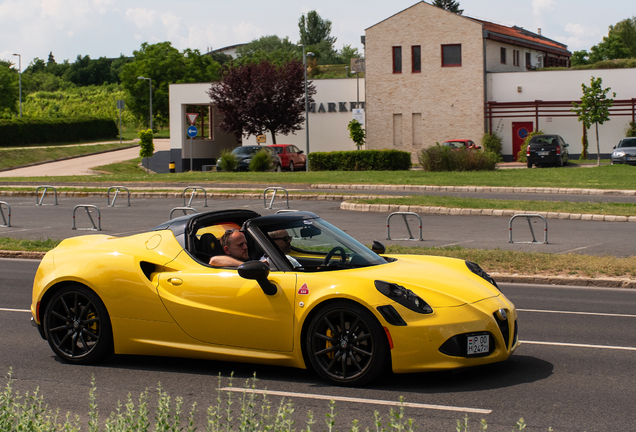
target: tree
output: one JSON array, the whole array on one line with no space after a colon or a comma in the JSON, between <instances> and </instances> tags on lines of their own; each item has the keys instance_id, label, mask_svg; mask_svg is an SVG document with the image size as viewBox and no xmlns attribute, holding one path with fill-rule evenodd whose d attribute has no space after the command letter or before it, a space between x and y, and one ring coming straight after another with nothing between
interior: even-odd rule
<instances>
[{"instance_id":1,"label":"tree","mask_svg":"<svg viewBox=\"0 0 636 432\"><path fill-rule=\"evenodd\" d=\"M329 64L338 63L338 55L334 47L337 38L330 36L332 24L330 20L323 20L315 10L307 13L306 17L304 13L299 20L300 38L300 43L306 46L306 52L312 52L320 60L322 64Z\"/></svg>"},{"instance_id":2,"label":"tree","mask_svg":"<svg viewBox=\"0 0 636 432\"><path fill-rule=\"evenodd\" d=\"M459 8L460 5L458 1L452 0L433 0L432 6L433 5L448 11L460 15L462 14L464 10Z\"/></svg>"},{"instance_id":3,"label":"tree","mask_svg":"<svg viewBox=\"0 0 636 432\"><path fill-rule=\"evenodd\" d=\"M208 92L211 100L223 117L218 127L223 131L234 134L239 141L242 136L260 135L270 131L274 145L277 133L285 135L301 129L301 125L304 121L305 97L303 64L298 59L281 66L266 60L256 64L250 63L236 67L224 69L222 82L214 84ZM312 95L317 92L311 83L308 87L309 102L313 102Z\"/></svg>"},{"instance_id":4,"label":"tree","mask_svg":"<svg viewBox=\"0 0 636 432\"><path fill-rule=\"evenodd\" d=\"M627 49L628 49L630 58L636 58L636 17L632 17L621 21L614 25L609 27L609 35L615 35L619 37Z\"/></svg>"},{"instance_id":5,"label":"tree","mask_svg":"<svg viewBox=\"0 0 636 432\"><path fill-rule=\"evenodd\" d=\"M197 50L186 49L182 53L173 47L170 42L162 42L155 44L142 43L140 49L133 52L134 60L122 66L120 76L122 86L131 95L126 104L137 118L145 119L149 112L150 94L148 81L137 79L140 76L152 79L153 124L165 125L168 121L169 115L169 85L175 83L196 83L217 81L220 77L220 65L208 56L203 55Z\"/></svg>"},{"instance_id":6,"label":"tree","mask_svg":"<svg viewBox=\"0 0 636 432\"><path fill-rule=\"evenodd\" d=\"M11 117L12 114L17 112L18 100L18 75L16 69L12 69L13 63L9 61L0 60L0 118Z\"/></svg>"},{"instance_id":7,"label":"tree","mask_svg":"<svg viewBox=\"0 0 636 432\"><path fill-rule=\"evenodd\" d=\"M290 41L287 37L282 39L275 35L271 35L252 40L253 41L237 48L237 58L234 62L235 65L244 65L250 63L259 63L265 59L280 66L295 59L302 60L302 49Z\"/></svg>"},{"instance_id":8,"label":"tree","mask_svg":"<svg viewBox=\"0 0 636 432\"><path fill-rule=\"evenodd\" d=\"M365 144L365 137L366 139L365 130L361 126L361 125L357 120L353 119L348 124L348 129L350 133L350 137L354 142L358 150L360 150L361 146Z\"/></svg>"},{"instance_id":9,"label":"tree","mask_svg":"<svg viewBox=\"0 0 636 432\"><path fill-rule=\"evenodd\" d=\"M595 63L600 61L629 58L630 56L629 50L617 34L610 34L603 38L602 42L590 48L589 59L590 63Z\"/></svg>"},{"instance_id":10,"label":"tree","mask_svg":"<svg viewBox=\"0 0 636 432\"><path fill-rule=\"evenodd\" d=\"M598 124L602 124L609 119L609 109L613 104L613 99L607 98L607 94L611 88L602 89L602 79L591 76L591 84L589 87L582 83L583 95L581 99L581 103L573 103L574 108L570 110L574 112L578 115L578 120L583 123L586 129L590 128L595 123L597 147L597 166L600 166L600 149L598 129ZM615 91L612 97L616 97Z\"/></svg>"}]
</instances>

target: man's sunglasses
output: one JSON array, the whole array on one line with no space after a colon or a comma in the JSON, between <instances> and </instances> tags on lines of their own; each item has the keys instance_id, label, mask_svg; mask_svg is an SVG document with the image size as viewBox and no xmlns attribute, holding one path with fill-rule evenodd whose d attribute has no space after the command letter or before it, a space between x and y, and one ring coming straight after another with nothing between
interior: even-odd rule
<instances>
[{"instance_id":1,"label":"man's sunglasses","mask_svg":"<svg viewBox=\"0 0 636 432\"><path fill-rule=\"evenodd\" d=\"M292 242L290 241L294 238L293 237L288 235L288 236L273 238L273 240L283 240L285 242Z\"/></svg>"}]
</instances>

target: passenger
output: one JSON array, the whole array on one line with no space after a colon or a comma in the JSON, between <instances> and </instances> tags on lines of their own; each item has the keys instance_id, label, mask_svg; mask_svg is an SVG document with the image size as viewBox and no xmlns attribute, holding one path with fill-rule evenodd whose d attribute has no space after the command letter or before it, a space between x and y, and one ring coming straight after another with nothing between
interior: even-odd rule
<instances>
[{"instance_id":1,"label":"passenger","mask_svg":"<svg viewBox=\"0 0 636 432\"><path fill-rule=\"evenodd\" d=\"M293 267L303 267L296 259L289 255L291 251L291 242L292 238L285 229L281 229L273 232L268 233L268 234L278 247L285 255L288 260L289 260Z\"/></svg>"},{"instance_id":2,"label":"passenger","mask_svg":"<svg viewBox=\"0 0 636 432\"><path fill-rule=\"evenodd\" d=\"M209 260L209 264L216 267L237 267L241 265L249 259L247 242L244 234L237 229L230 229L225 232L220 241L222 247L226 255L220 255L214 256Z\"/></svg>"}]
</instances>

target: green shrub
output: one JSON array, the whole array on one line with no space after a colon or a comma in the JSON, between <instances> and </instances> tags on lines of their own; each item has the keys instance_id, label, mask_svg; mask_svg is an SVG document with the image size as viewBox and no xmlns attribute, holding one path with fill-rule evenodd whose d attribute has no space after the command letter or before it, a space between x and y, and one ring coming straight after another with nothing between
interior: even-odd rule
<instances>
[{"instance_id":1,"label":"green shrub","mask_svg":"<svg viewBox=\"0 0 636 432\"><path fill-rule=\"evenodd\" d=\"M5 120L0 120L0 146L4 147L19 146L31 144L66 142L75 142L102 139L115 139L118 135L118 126L113 120L106 118L76 117L74 118L28 118Z\"/></svg>"},{"instance_id":2,"label":"green shrub","mask_svg":"<svg viewBox=\"0 0 636 432\"><path fill-rule=\"evenodd\" d=\"M225 150L224 152L223 150L219 159L219 168L223 171L232 171L236 170L238 163L236 156L230 151Z\"/></svg>"},{"instance_id":3,"label":"green shrub","mask_svg":"<svg viewBox=\"0 0 636 432\"><path fill-rule=\"evenodd\" d=\"M265 149L260 150L252 156L251 161L249 165L249 171L254 172L264 172L272 169L273 163L272 157Z\"/></svg>"},{"instance_id":4,"label":"green shrub","mask_svg":"<svg viewBox=\"0 0 636 432\"><path fill-rule=\"evenodd\" d=\"M625 131L625 136L628 137L636 137L636 121L631 121L633 122L629 122L628 126Z\"/></svg>"},{"instance_id":5,"label":"green shrub","mask_svg":"<svg viewBox=\"0 0 636 432\"><path fill-rule=\"evenodd\" d=\"M517 155L517 161L525 163L527 160L526 154L530 139L534 136L538 135L542 135L545 133L541 130L537 130L539 131L534 131L529 133L521 146L519 151Z\"/></svg>"},{"instance_id":6,"label":"green shrub","mask_svg":"<svg viewBox=\"0 0 636 432\"><path fill-rule=\"evenodd\" d=\"M418 156L421 164L425 171L471 171L494 170L499 160L500 156L492 152L480 150L454 149L447 147L438 144L422 150Z\"/></svg>"},{"instance_id":7,"label":"green shrub","mask_svg":"<svg viewBox=\"0 0 636 432\"><path fill-rule=\"evenodd\" d=\"M354 142L358 150L360 150L361 146L365 144L365 130L361 126L361 124L355 119L350 121L348 125L348 129L350 133L350 137Z\"/></svg>"},{"instance_id":8,"label":"green shrub","mask_svg":"<svg viewBox=\"0 0 636 432\"><path fill-rule=\"evenodd\" d=\"M310 170L315 171L388 171L407 170L411 168L411 153L397 150L358 150L356 151L316 152L310 153L308 157Z\"/></svg>"}]
</instances>

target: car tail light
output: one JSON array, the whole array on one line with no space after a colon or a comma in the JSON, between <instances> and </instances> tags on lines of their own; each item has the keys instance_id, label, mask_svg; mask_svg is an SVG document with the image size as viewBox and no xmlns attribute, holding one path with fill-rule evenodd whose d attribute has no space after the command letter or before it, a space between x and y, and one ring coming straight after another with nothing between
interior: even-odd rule
<instances>
[{"instance_id":1,"label":"car tail light","mask_svg":"<svg viewBox=\"0 0 636 432\"><path fill-rule=\"evenodd\" d=\"M556 149L556 155L560 155L561 154L561 150L560 146L557 146Z\"/></svg>"},{"instance_id":2,"label":"car tail light","mask_svg":"<svg viewBox=\"0 0 636 432\"><path fill-rule=\"evenodd\" d=\"M530 155L530 150L529 146L527 147L526 156L529 157Z\"/></svg>"}]
</instances>

